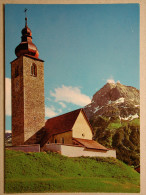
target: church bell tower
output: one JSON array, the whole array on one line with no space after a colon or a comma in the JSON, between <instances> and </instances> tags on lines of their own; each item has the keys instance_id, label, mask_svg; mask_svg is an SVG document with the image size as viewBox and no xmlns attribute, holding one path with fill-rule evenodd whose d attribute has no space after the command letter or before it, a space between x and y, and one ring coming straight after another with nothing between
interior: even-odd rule
<instances>
[{"instance_id":1,"label":"church bell tower","mask_svg":"<svg viewBox=\"0 0 146 195\"><path fill-rule=\"evenodd\" d=\"M11 75L12 97L12 145L22 145L32 136L45 125L45 116L44 93L44 61L39 58L39 53L37 48L32 42L32 34L31 30L27 27L27 17L25 17L25 26L22 31L21 43L16 47L15 52L17 58L11 62Z\"/></svg>"}]
</instances>

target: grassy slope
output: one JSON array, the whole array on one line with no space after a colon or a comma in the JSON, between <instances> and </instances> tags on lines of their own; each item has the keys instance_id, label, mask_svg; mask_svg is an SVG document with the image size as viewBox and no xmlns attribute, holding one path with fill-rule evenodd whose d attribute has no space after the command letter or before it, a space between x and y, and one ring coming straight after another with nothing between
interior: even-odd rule
<instances>
[{"instance_id":1,"label":"grassy slope","mask_svg":"<svg viewBox=\"0 0 146 195\"><path fill-rule=\"evenodd\" d=\"M139 174L130 167L114 158L88 158L90 157L71 158L65 157L58 154L50 153L26 153L15 151L6 150L5 163L5 193L22 192L139 192Z\"/></svg>"}]
</instances>

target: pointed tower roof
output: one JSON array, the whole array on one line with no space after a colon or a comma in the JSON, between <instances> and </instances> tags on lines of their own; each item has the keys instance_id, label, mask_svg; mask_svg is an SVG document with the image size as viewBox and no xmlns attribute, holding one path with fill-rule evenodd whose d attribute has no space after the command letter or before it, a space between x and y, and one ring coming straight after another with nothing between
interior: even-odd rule
<instances>
[{"instance_id":1,"label":"pointed tower roof","mask_svg":"<svg viewBox=\"0 0 146 195\"><path fill-rule=\"evenodd\" d=\"M22 32L21 43L16 47L15 52L16 56L18 57L25 54L29 55L33 57L37 58L39 57L39 53L37 47L36 48L35 44L32 43L32 33L30 29L28 28L27 21L27 17L25 17L25 27L22 29L21 34ZM26 9L25 12L26 14Z\"/></svg>"}]
</instances>

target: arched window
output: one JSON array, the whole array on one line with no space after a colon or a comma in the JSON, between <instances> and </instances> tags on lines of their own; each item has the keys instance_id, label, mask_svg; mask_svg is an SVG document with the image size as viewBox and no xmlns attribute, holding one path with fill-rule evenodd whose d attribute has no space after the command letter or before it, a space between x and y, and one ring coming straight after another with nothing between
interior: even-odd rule
<instances>
[{"instance_id":1,"label":"arched window","mask_svg":"<svg viewBox=\"0 0 146 195\"><path fill-rule=\"evenodd\" d=\"M57 139L55 139L55 143L57 143Z\"/></svg>"},{"instance_id":2,"label":"arched window","mask_svg":"<svg viewBox=\"0 0 146 195\"><path fill-rule=\"evenodd\" d=\"M33 63L31 67L31 75L36 77L37 75L37 67L35 63Z\"/></svg>"}]
</instances>

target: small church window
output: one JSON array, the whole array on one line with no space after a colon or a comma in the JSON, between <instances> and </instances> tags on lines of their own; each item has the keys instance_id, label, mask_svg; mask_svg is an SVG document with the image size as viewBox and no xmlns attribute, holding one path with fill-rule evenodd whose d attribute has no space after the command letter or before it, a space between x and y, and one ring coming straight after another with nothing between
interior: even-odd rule
<instances>
[{"instance_id":1,"label":"small church window","mask_svg":"<svg viewBox=\"0 0 146 195\"><path fill-rule=\"evenodd\" d=\"M86 135L83 133L82 136L83 137Z\"/></svg>"},{"instance_id":2,"label":"small church window","mask_svg":"<svg viewBox=\"0 0 146 195\"><path fill-rule=\"evenodd\" d=\"M55 143L57 143L57 139L55 139Z\"/></svg>"},{"instance_id":3,"label":"small church window","mask_svg":"<svg viewBox=\"0 0 146 195\"><path fill-rule=\"evenodd\" d=\"M33 63L31 67L31 75L36 77L37 75L37 68L36 64Z\"/></svg>"},{"instance_id":4,"label":"small church window","mask_svg":"<svg viewBox=\"0 0 146 195\"><path fill-rule=\"evenodd\" d=\"M19 66L16 66L15 71L15 77L19 76Z\"/></svg>"},{"instance_id":5,"label":"small church window","mask_svg":"<svg viewBox=\"0 0 146 195\"><path fill-rule=\"evenodd\" d=\"M64 138L62 138L62 142L64 145Z\"/></svg>"}]
</instances>

